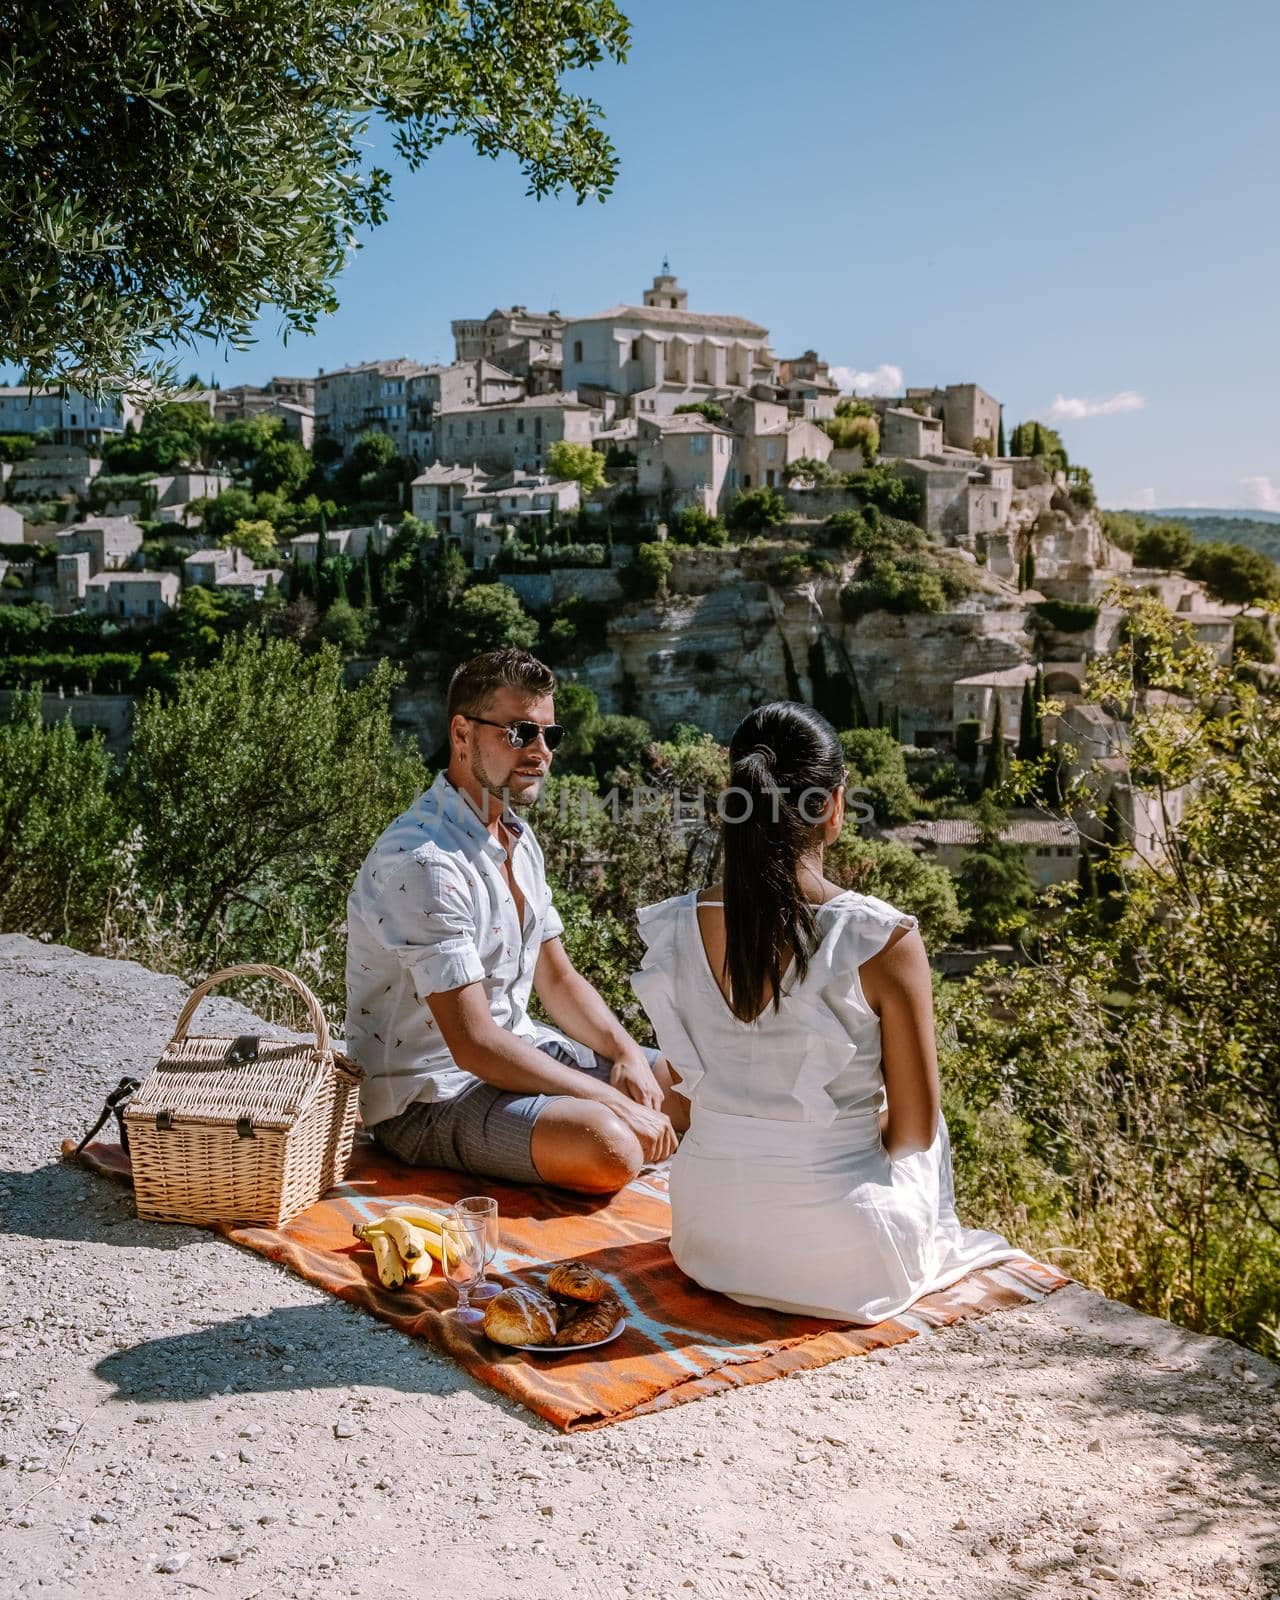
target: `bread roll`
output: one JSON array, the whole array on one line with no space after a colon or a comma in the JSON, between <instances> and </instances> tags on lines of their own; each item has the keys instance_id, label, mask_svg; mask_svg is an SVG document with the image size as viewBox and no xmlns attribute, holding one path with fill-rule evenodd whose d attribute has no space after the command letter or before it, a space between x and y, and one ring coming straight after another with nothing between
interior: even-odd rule
<instances>
[{"instance_id":1,"label":"bread roll","mask_svg":"<svg viewBox=\"0 0 1280 1600\"><path fill-rule=\"evenodd\" d=\"M558 1312L555 1303L547 1296L534 1289L518 1286L501 1292L488 1302L485 1309L484 1330L490 1339L506 1345L547 1344L552 1343L557 1330Z\"/></svg>"},{"instance_id":2,"label":"bread roll","mask_svg":"<svg viewBox=\"0 0 1280 1600\"><path fill-rule=\"evenodd\" d=\"M586 1303L598 1303L609 1291L607 1281L581 1261L560 1262L552 1268L548 1276L548 1289L554 1295Z\"/></svg>"},{"instance_id":3,"label":"bread roll","mask_svg":"<svg viewBox=\"0 0 1280 1600\"><path fill-rule=\"evenodd\" d=\"M622 1303L614 1293L608 1292L598 1302L584 1303L568 1309L553 1340L555 1345L567 1347L593 1343L605 1338L612 1332L623 1312Z\"/></svg>"}]
</instances>

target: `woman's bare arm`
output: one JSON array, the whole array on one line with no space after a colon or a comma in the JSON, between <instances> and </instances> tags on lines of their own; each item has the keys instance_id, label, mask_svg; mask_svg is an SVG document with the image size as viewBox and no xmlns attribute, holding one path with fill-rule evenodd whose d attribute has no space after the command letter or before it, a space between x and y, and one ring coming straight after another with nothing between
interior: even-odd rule
<instances>
[{"instance_id":1,"label":"woman's bare arm","mask_svg":"<svg viewBox=\"0 0 1280 1600\"><path fill-rule=\"evenodd\" d=\"M898 927L882 950L859 968L859 978L869 1006L880 1016L882 1064L889 1109L881 1115L882 1140L890 1157L896 1158L928 1149L936 1135L940 1105L931 972L923 942L917 929Z\"/></svg>"}]
</instances>

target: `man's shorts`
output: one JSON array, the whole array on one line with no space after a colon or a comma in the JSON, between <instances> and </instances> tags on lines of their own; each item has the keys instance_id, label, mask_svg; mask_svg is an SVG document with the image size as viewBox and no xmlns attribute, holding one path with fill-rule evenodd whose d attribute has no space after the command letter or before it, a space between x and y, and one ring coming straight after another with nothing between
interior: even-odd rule
<instances>
[{"instance_id":1,"label":"man's shorts","mask_svg":"<svg viewBox=\"0 0 1280 1600\"><path fill-rule=\"evenodd\" d=\"M447 1168L518 1183L539 1183L543 1181L532 1160L531 1145L534 1124L553 1095L502 1091L480 1079L453 1098L442 1102L415 1102L399 1115L376 1124L370 1131L378 1143L409 1165ZM585 1072L599 1081L609 1083L613 1062L578 1041L550 1039L536 1046L554 1059ZM639 1046L652 1066L661 1054L655 1049Z\"/></svg>"}]
</instances>

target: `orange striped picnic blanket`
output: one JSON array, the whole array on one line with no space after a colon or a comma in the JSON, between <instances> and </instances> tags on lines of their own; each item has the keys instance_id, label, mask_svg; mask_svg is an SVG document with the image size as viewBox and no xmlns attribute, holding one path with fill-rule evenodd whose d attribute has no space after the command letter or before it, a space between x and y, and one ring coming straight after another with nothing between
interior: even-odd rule
<instances>
[{"instance_id":1,"label":"orange striped picnic blanket","mask_svg":"<svg viewBox=\"0 0 1280 1600\"><path fill-rule=\"evenodd\" d=\"M977 1270L948 1288L923 1297L900 1317L867 1328L749 1307L692 1283L671 1260L665 1171L645 1172L617 1195L593 1199L538 1186L514 1186L438 1169L411 1168L388 1156L359 1132L347 1182L280 1229L219 1224L216 1230L412 1336L425 1338L454 1359L475 1379L509 1396L564 1431L588 1429L907 1341L955 1322L1001 1308L1034 1302L1073 1280L1048 1266L1023 1259ZM536 1278L555 1260L580 1259L614 1281L624 1302L627 1325L622 1335L605 1347L546 1356L502 1349L477 1330L442 1314L454 1304L454 1290L439 1277L394 1293L379 1284L370 1251L352 1237L353 1223L371 1220L393 1204L415 1201L437 1210L478 1191L499 1200L502 1244L491 1276L508 1284ZM129 1159L119 1145L93 1143L81 1157L94 1169L128 1183ZM64 1157L74 1153L74 1140L62 1145Z\"/></svg>"}]
</instances>

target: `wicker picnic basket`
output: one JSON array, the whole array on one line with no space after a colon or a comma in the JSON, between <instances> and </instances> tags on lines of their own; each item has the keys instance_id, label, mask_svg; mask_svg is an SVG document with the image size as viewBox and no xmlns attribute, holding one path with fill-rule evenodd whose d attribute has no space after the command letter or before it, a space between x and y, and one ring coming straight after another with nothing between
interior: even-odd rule
<instances>
[{"instance_id":1,"label":"wicker picnic basket","mask_svg":"<svg viewBox=\"0 0 1280 1600\"><path fill-rule=\"evenodd\" d=\"M195 989L180 1012L172 1039L123 1112L139 1218L197 1223L224 1221L279 1225L311 1204L344 1176L353 1142L361 1068L333 1050L322 1008L312 991L295 975L275 966L245 964L218 971ZM188 1030L197 1007L214 986L240 976L266 976L289 986L305 1003L316 1043L264 1037L190 1036Z\"/></svg>"}]
</instances>

